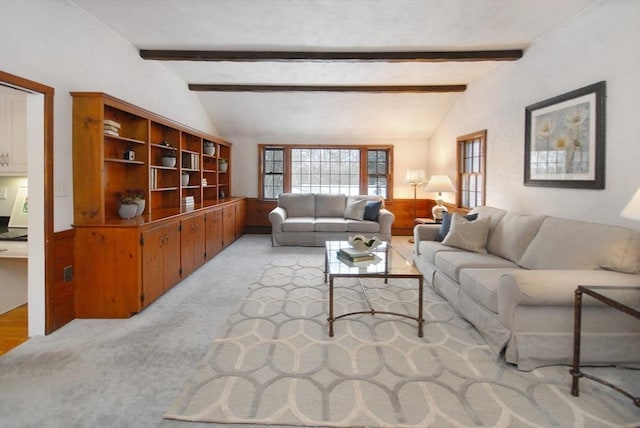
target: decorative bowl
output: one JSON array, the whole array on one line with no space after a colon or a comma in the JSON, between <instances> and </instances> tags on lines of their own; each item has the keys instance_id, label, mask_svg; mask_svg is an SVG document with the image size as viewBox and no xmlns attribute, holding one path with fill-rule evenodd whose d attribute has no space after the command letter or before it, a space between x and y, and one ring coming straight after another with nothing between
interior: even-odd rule
<instances>
[{"instance_id":1,"label":"decorative bowl","mask_svg":"<svg viewBox=\"0 0 640 428\"><path fill-rule=\"evenodd\" d=\"M367 250L371 250L379 246L382 242L378 237L374 236L370 238L366 237L362 235L356 235L354 236L349 236L348 239L349 245L357 250L365 251Z\"/></svg>"},{"instance_id":2,"label":"decorative bowl","mask_svg":"<svg viewBox=\"0 0 640 428\"><path fill-rule=\"evenodd\" d=\"M176 157L164 156L161 158L162 164L163 166L168 167L175 167L176 163Z\"/></svg>"}]
</instances>

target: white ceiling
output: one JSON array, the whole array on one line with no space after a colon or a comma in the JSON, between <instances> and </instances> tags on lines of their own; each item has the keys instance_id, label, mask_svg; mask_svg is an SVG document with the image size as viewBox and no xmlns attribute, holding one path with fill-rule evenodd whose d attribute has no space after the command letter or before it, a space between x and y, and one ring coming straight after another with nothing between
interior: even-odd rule
<instances>
[{"instance_id":1,"label":"white ceiling","mask_svg":"<svg viewBox=\"0 0 640 428\"><path fill-rule=\"evenodd\" d=\"M537 38L566 21L599 0L153 0L106 1L102 0L73 0L82 8L140 49L236 50L247 51L437 51L515 49L526 49ZM279 135L310 136L324 138L429 138L459 93L376 93L280 92L197 92L222 137L237 136L261 137ZM499 66L499 62L394 63L320 62L205 62L169 61L163 63L187 83L214 84L311 84L424 85L469 84Z\"/></svg>"}]
</instances>

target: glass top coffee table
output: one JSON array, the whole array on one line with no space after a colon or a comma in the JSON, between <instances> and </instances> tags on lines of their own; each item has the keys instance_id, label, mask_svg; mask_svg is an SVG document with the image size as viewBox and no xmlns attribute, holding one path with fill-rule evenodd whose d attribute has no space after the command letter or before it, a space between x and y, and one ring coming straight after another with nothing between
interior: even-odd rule
<instances>
[{"instance_id":1,"label":"glass top coffee table","mask_svg":"<svg viewBox=\"0 0 640 428\"><path fill-rule=\"evenodd\" d=\"M408 318L416 321L418 325L418 336L423 338L423 277L411 261L406 260L399 252L392 247L390 243L384 242L372 251L375 257L373 260L351 263L338 257L338 251L342 248L350 248L348 241L326 241L325 246L325 275L324 280L329 283L329 337L334 336L333 322L344 317L362 314L382 314L393 315ZM351 312L334 316L334 282L335 278L382 278L386 284L389 278L417 279L418 286L417 317L410 314L377 310L373 308L369 300L366 287L359 281L363 294L370 310Z\"/></svg>"}]
</instances>

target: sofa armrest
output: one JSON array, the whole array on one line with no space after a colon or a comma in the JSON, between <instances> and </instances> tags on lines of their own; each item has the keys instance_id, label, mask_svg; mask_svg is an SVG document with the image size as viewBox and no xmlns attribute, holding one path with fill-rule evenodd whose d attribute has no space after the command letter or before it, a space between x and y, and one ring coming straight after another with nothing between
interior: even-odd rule
<instances>
[{"instance_id":1,"label":"sofa armrest","mask_svg":"<svg viewBox=\"0 0 640 428\"><path fill-rule=\"evenodd\" d=\"M378 219L380 234L390 236L392 235L391 229L392 225L395 220L395 215L390 211L384 208L380 209Z\"/></svg>"},{"instance_id":2,"label":"sofa armrest","mask_svg":"<svg viewBox=\"0 0 640 428\"><path fill-rule=\"evenodd\" d=\"M500 321L506 326L510 326L516 306L520 305L529 306L573 306L575 289L580 285L629 286L640 286L640 274L628 274L604 270L526 270L516 270L503 274L500 279L498 291L498 309ZM601 305L601 303L591 298L583 299L583 304L589 306ZM623 301L626 296L621 296Z\"/></svg>"},{"instance_id":3,"label":"sofa armrest","mask_svg":"<svg viewBox=\"0 0 640 428\"><path fill-rule=\"evenodd\" d=\"M282 224L287 217L287 213L285 209L281 207L276 207L269 213L268 218L272 225L272 232L282 232Z\"/></svg>"},{"instance_id":4,"label":"sofa armrest","mask_svg":"<svg viewBox=\"0 0 640 428\"><path fill-rule=\"evenodd\" d=\"M419 249L419 245L420 241L434 241L437 236L438 232L440 228L440 224L420 224L415 226L413 230L414 242L414 252L416 255L420 255Z\"/></svg>"}]
</instances>

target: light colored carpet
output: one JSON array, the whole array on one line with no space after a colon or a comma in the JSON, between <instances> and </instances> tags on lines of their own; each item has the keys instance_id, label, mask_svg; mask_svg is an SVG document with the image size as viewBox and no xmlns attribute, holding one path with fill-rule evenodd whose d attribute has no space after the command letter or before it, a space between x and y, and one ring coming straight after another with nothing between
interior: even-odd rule
<instances>
[{"instance_id":1,"label":"light colored carpet","mask_svg":"<svg viewBox=\"0 0 640 428\"><path fill-rule=\"evenodd\" d=\"M251 285L261 277L264 266L283 258L294 260L308 256L322 257L322 248L272 247L269 235L245 235L165 294L142 312L129 319L117 320L95 319L76 319L50 335L34 337L0 358L0 428L85 428L89 427L130 428L188 428L237 427L231 424L180 421L163 418L211 347L212 341L224 331L226 323ZM611 407L613 401L634 413L640 422L640 410L634 408L628 399L599 384L585 380L580 385L589 395L576 399L568 395L568 383L562 382L563 402L579 402L594 395ZM640 371L601 368L595 373L640 394ZM410 257L412 251L406 237L393 237L394 246ZM574 411L569 411L559 426L573 426ZM510 365L499 369L517 376L519 372ZM337 332L352 320L336 322ZM258 424L241 426L245 428L266 427ZM558 367L565 374L569 367ZM515 420L513 426L523 426ZM589 425L575 423L576 427Z\"/></svg>"},{"instance_id":2,"label":"light colored carpet","mask_svg":"<svg viewBox=\"0 0 640 428\"><path fill-rule=\"evenodd\" d=\"M398 317L361 315L336 321L334 338L327 337L327 286L323 281L322 257L314 256L275 258L265 267L259 280L253 284L197 369L166 417L187 421L344 427L460 427L483 426L497 427L600 426L632 426L639 419L631 403L612 399L610 394L582 382L581 398L572 397L569 392L570 378L566 367L558 366L522 372L504 363L469 324L461 320L444 301L427 287L425 291L425 338L417 338L416 322ZM417 294L416 280L390 280L387 286L380 280L366 279L370 300L375 309L415 313ZM366 309L366 303L355 278L336 280L336 314Z\"/></svg>"}]
</instances>

